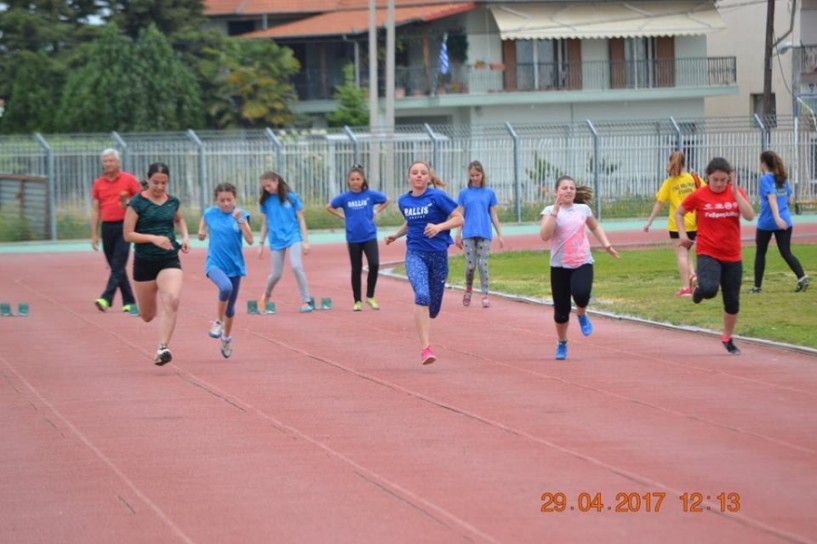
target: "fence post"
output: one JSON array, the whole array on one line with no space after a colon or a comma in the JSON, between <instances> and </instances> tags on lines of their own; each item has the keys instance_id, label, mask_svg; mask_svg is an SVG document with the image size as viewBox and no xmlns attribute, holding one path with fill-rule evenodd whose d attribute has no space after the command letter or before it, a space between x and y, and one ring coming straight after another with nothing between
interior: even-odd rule
<instances>
[{"instance_id":1,"label":"fence post","mask_svg":"<svg viewBox=\"0 0 817 544\"><path fill-rule=\"evenodd\" d=\"M438 176L444 179L442 171L438 170L440 164L439 157L439 150L438 141L436 136L429 124L424 123L423 127L431 139L432 141L432 168L434 168Z\"/></svg>"},{"instance_id":2,"label":"fence post","mask_svg":"<svg viewBox=\"0 0 817 544\"><path fill-rule=\"evenodd\" d=\"M46 173L48 180L47 185L48 189L47 202L48 212L47 212L49 232L50 237L52 241L57 241L56 209L55 200L56 185L55 174L54 153L52 148L40 133L34 133L33 138L46 151Z\"/></svg>"},{"instance_id":3,"label":"fence post","mask_svg":"<svg viewBox=\"0 0 817 544\"><path fill-rule=\"evenodd\" d=\"M755 123L758 127L760 131L761 135L761 144L762 148L761 151L766 151L769 147L769 135L768 131L763 122L756 112L753 117Z\"/></svg>"},{"instance_id":4,"label":"fence post","mask_svg":"<svg viewBox=\"0 0 817 544\"><path fill-rule=\"evenodd\" d=\"M187 134L190 139L198 147L199 177L199 189L200 193L199 197L200 203L200 209L202 212L206 209L208 204L207 199L206 176L206 165L205 146L193 129L188 129Z\"/></svg>"},{"instance_id":5,"label":"fence post","mask_svg":"<svg viewBox=\"0 0 817 544\"><path fill-rule=\"evenodd\" d=\"M673 116L669 118L676 135L676 151L683 151L682 131L680 127L675 120Z\"/></svg>"},{"instance_id":6,"label":"fence post","mask_svg":"<svg viewBox=\"0 0 817 544\"><path fill-rule=\"evenodd\" d=\"M279 138L277 137L271 129L267 127L264 132L266 136L272 143L275 148L276 152L276 168L277 172L281 175L286 175L283 171L283 145Z\"/></svg>"},{"instance_id":7,"label":"fence post","mask_svg":"<svg viewBox=\"0 0 817 544\"><path fill-rule=\"evenodd\" d=\"M126 143L122 137L115 130L111 134L112 139L113 139L117 146L121 147L123 151L122 154L121 166L122 170L126 171L130 171L128 161L128 147Z\"/></svg>"},{"instance_id":8,"label":"fence post","mask_svg":"<svg viewBox=\"0 0 817 544\"><path fill-rule=\"evenodd\" d=\"M359 144L358 140L356 136L353 132L348 126L344 126L344 131L352 143L353 147L353 164L361 164L359 153Z\"/></svg>"},{"instance_id":9,"label":"fence post","mask_svg":"<svg viewBox=\"0 0 817 544\"><path fill-rule=\"evenodd\" d=\"M521 222L522 211L521 208L521 187L519 138L517 134L510 123L506 121L505 127L511 137L513 144L513 160L514 182L514 190L515 214L517 223Z\"/></svg>"},{"instance_id":10,"label":"fence post","mask_svg":"<svg viewBox=\"0 0 817 544\"><path fill-rule=\"evenodd\" d=\"M594 185L593 189L595 194L597 219L600 221L602 217L601 196L600 198L599 181L600 155L600 137L591 121L588 119L586 122L593 137L593 169Z\"/></svg>"}]
</instances>

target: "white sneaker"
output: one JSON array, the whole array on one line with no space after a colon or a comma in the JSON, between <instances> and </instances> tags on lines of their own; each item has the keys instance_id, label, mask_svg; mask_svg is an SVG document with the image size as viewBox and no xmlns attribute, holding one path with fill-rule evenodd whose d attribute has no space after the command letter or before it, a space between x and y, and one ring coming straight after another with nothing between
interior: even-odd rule
<instances>
[{"instance_id":1,"label":"white sneaker","mask_svg":"<svg viewBox=\"0 0 817 544\"><path fill-rule=\"evenodd\" d=\"M216 339L221 338L223 330L223 325L221 321L217 320L212 322L211 327L209 331L209 336Z\"/></svg>"},{"instance_id":2,"label":"white sneaker","mask_svg":"<svg viewBox=\"0 0 817 544\"><path fill-rule=\"evenodd\" d=\"M232 337L221 337L221 353L224 358L229 358L232 353Z\"/></svg>"}]
</instances>

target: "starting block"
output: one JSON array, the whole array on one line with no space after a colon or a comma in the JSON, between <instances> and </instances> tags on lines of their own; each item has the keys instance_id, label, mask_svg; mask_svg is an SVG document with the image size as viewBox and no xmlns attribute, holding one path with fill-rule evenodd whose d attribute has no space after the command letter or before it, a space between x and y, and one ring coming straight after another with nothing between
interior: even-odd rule
<instances>
[{"instance_id":1,"label":"starting block","mask_svg":"<svg viewBox=\"0 0 817 544\"><path fill-rule=\"evenodd\" d=\"M18 303L17 311L16 315L12 309L12 304L4 302L0 304L0 317L14 317L15 315L21 317L29 317L29 304L24 302Z\"/></svg>"},{"instance_id":2,"label":"starting block","mask_svg":"<svg viewBox=\"0 0 817 544\"><path fill-rule=\"evenodd\" d=\"M321 304L320 308L323 310L331 310L332 306L332 302L330 297L323 297L321 300Z\"/></svg>"},{"instance_id":3,"label":"starting block","mask_svg":"<svg viewBox=\"0 0 817 544\"><path fill-rule=\"evenodd\" d=\"M276 313L276 302L266 302L263 310L259 309L258 301L254 300L248 300L247 303L247 313L251 315L271 315Z\"/></svg>"}]
</instances>

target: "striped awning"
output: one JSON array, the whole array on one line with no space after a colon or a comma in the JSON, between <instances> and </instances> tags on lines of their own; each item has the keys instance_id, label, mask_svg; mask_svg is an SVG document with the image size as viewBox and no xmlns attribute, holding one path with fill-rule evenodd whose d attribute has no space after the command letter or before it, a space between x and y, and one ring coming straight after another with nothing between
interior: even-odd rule
<instances>
[{"instance_id":1,"label":"striped awning","mask_svg":"<svg viewBox=\"0 0 817 544\"><path fill-rule=\"evenodd\" d=\"M725 25L713 2L657 2L635 3L599 3L532 4L516 3L490 6L491 10L503 40L550 39L576 38L581 39L604 38L622 38L699 35L724 29Z\"/></svg>"}]
</instances>

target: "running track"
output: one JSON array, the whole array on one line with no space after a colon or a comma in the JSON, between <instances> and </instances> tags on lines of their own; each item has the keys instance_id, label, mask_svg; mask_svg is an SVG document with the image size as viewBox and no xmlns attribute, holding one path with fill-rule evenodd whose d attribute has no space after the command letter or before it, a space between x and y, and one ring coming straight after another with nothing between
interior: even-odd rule
<instances>
[{"instance_id":1,"label":"running track","mask_svg":"<svg viewBox=\"0 0 817 544\"><path fill-rule=\"evenodd\" d=\"M274 297L280 312L273 316L238 315L233 359L224 361L206 331L214 309L215 289L203 275L203 248L184 256L185 286L171 365L154 367L155 326L116 311L100 314L91 303L106 278L102 255L89 252L0 254L0 299L30 302L30 318L0 318L0 541L11 543L67 543L472 542L739 543L817 542L817 356L741 340L742 357L729 357L716 337L595 316L595 334L585 339L572 326L568 362L553 361L554 333L549 307L496 298L491 309L461 307L459 290L450 290L432 332L438 363L420 367L409 286L401 280L382 277L377 288L382 311L351 312L346 251L343 244L318 244L304 261L314 296L333 298L335 309L300 316L292 272L287 269ZM242 286L241 303L258 295L270 261L257 262L255 248L248 250L249 276ZM565 494L564 512L541 512L544 492ZM635 512L616 512L617 493L639 494L641 504ZM602 494L601 511L581 512L579 493ZM718 493L740 494L740 511L721 513ZM615 245L645 241L643 233L611 232ZM683 493L701 493L700 512L684 512ZM542 246L533 235L509 238L511 249ZM380 248L382 261L400 260L404 245ZM663 241L666 234L658 228L646 238ZM796 230L817 237L813 224Z\"/></svg>"}]
</instances>

